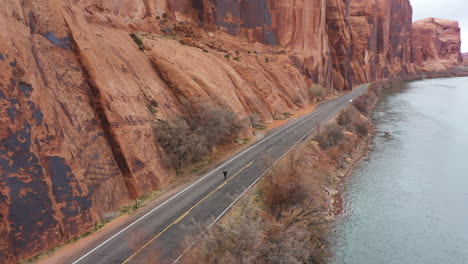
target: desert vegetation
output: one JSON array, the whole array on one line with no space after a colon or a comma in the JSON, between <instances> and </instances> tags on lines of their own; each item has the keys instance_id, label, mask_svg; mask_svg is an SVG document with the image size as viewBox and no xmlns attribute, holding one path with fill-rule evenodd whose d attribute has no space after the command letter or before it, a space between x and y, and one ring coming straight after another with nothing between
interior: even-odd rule
<instances>
[{"instance_id":1,"label":"desert vegetation","mask_svg":"<svg viewBox=\"0 0 468 264\"><path fill-rule=\"evenodd\" d=\"M260 118L258 114L254 113L250 118L250 121L252 128L260 130L264 130L268 128L264 125L264 124Z\"/></svg>"},{"instance_id":2,"label":"desert vegetation","mask_svg":"<svg viewBox=\"0 0 468 264\"><path fill-rule=\"evenodd\" d=\"M157 120L153 126L156 139L165 152L165 162L168 166L172 166L178 168L203 160L213 149L217 145L223 144L234 141L244 126L244 122L238 118L236 114L229 110L213 106L201 106L191 111L192 116L184 116L173 121Z\"/></svg>"},{"instance_id":3,"label":"desert vegetation","mask_svg":"<svg viewBox=\"0 0 468 264\"><path fill-rule=\"evenodd\" d=\"M318 231L322 223L319 216L322 211L317 203L311 203L312 199L303 182L304 174L299 173L301 161L296 160L296 153L287 157L283 163L272 170L253 196L242 200L239 206L222 223L214 225L211 229L206 230L200 226L192 239L199 241L195 249L191 251L184 262L189 263L322 263L325 259L318 252L325 241L325 237L320 235Z\"/></svg>"},{"instance_id":4,"label":"desert vegetation","mask_svg":"<svg viewBox=\"0 0 468 264\"><path fill-rule=\"evenodd\" d=\"M326 88L318 84L315 84L308 88L308 90L309 96L311 100L320 101L324 99L324 98L327 94Z\"/></svg>"},{"instance_id":5,"label":"desert vegetation","mask_svg":"<svg viewBox=\"0 0 468 264\"><path fill-rule=\"evenodd\" d=\"M327 126L323 130L323 132L316 136L316 139L320 147L325 150L335 146L343 139L343 128L340 126L336 124L332 124Z\"/></svg>"},{"instance_id":6,"label":"desert vegetation","mask_svg":"<svg viewBox=\"0 0 468 264\"><path fill-rule=\"evenodd\" d=\"M143 42L140 37L136 34L135 33L131 33L130 36L138 46L140 50L142 50L143 51L145 47L144 46Z\"/></svg>"},{"instance_id":7,"label":"desert vegetation","mask_svg":"<svg viewBox=\"0 0 468 264\"><path fill-rule=\"evenodd\" d=\"M336 173L343 175L352 164L353 158L365 148L366 142L362 139L368 135L368 125L367 118L353 106L349 106L336 119L320 129L320 133L287 155L270 170L255 189L251 190L251 195L246 197L221 221L208 229L198 226L195 233L187 242L197 241L196 246L189 252L184 261L186 263L326 263L330 256L330 243L327 238L334 218L341 210L341 199L336 190L341 179Z\"/></svg>"},{"instance_id":8,"label":"desert vegetation","mask_svg":"<svg viewBox=\"0 0 468 264\"><path fill-rule=\"evenodd\" d=\"M382 83L377 83L372 85L369 87L367 92L353 101L353 105L357 110L366 115L369 115L373 107L375 102L380 95L383 85Z\"/></svg>"}]
</instances>

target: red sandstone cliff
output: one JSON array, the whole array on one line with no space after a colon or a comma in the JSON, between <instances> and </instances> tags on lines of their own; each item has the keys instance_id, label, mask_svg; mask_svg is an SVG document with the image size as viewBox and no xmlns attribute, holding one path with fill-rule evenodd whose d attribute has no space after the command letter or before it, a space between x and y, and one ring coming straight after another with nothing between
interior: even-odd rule
<instances>
[{"instance_id":1,"label":"red sandstone cliff","mask_svg":"<svg viewBox=\"0 0 468 264\"><path fill-rule=\"evenodd\" d=\"M53 0L33 1L6 0L0 2L0 168L0 263L11 263L51 248L93 227L104 213L114 211L135 197L168 184L175 172L162 165L163 150L155 142L151 124L157 119L171 119L188 111L192 105L213 104L228 107L244 118L256 112L266 120L271 120L275 114L296 110L308 101L308 88L313 82L338 89L350 89L354 84L412 72L410 61L411 39L411 7L408 0L382 1L312 0L283 1L265 0L244 1L186 0L122 0L112 1L96 0L74 1ZM142 52L128 34L137 30L146 48ZM147 106L156 102L157 113L150 112ZM239 61L224 58L228 54L239 57Z\"/></svg>"},{"instance_id":2,"label":"red sandstone cliff","mask_svg":"<svg viewBox=\"0 0 468 264\"><path fill-rule=\"evenodd\" d=\"M412 41L411 37L412 25L412 8L408 0L364 1L334 0L327 0L327 11L328 33L330 40L333 63L333 84L336 89L346 89L354 85L379 79L415 73L411 60L411 53Z\"/></svg>"},{"instance_id":3,"label":"red sandstone cliff","mask_svg":"<svg viewBox=\"0 0 468 264\"><path fill-rule=\"evenodd\" d=\"M416 67L418 71L428 72L435 71L443 71L455 67L463 62L460 51L461 42L460 33L460 29L457 21L434 18L428 18L413 23L413 39L414 61Z\"/></svg>"}]
</instances>

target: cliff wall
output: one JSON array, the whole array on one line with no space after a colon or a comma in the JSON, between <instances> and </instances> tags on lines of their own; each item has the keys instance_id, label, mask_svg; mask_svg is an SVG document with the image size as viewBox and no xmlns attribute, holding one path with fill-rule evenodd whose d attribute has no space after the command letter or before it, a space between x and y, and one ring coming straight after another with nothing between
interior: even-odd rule
<instances>
[{"instance_id":1,"label":"cliff wall","mask_svg":"<svg viewBox=\"0 0 468 264\"><path fill-rule=\"evenodd\" d=\"M385 78L394 77L404 74L414 74L411 57L412 43L412 8L408 0L399 0L393 1L389 0L381 1L370 0L364 1L334 0L327 0L327 22L333 60L333 82L335 89L348 89L354 85Z\"/></svg>"},{"instance_id":2,"label":"cliff wall","mask_svg":"<svg viewBox=\"0 0 468 264\"><path fill-rule=\"evenodd\" d=\"M443 71L460 65L463 61L460 50L461 44L460 30L458 22L454 21L436 18L427 18L413 23L413 32L414 38L413 42L414 56L414 62L418 71L426 72Z\"/></svg>"},{"instance_id":3,"label":"cliff wall","mask_svg":"<svg viewBox=\"0 0 468 264\"><path fill-rule=\"evenodd\" d=\"M411 38L411 8L407 0L389 1L300 0L292 1L257 0L242 1L186 0L102 0L68 1L52 0L30 1L7 0L0 3L0 162L0 263L13 263L51 248L91 229L104 214L113 211L146 192L166 186L175 175L175 171L163 165L164 152L154 139L152 124L157 119L170 120L178 116L190 114L190 108L199 105L217 105L231 109L242 118L248 119L254 112L264 120L272 120L276 114L295 111L309 103L308 87L317 82L330 89L350 89L354 84L411 72L409 49ZM140 46L128 35L135 31L144 44Z\"/></svg>"}]
</instances>

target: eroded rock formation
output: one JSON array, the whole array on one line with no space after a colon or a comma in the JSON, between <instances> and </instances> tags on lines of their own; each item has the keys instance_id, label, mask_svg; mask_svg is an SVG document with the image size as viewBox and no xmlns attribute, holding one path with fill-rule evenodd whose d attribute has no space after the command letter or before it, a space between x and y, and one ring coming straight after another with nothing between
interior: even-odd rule
<instances>
[{"instance_id":1,"label":"eroded rock formation","mask_svg":"<svg viewBox=\"0 0 468 264\"><path fill-rule=\"evenodd\" d=\"M13 263L49 249L90 229L107 212L111 212L146 192L166 186L176 172L163 165L164 152L155 141L151 124L157 119L169 120L188 112L191 107L201 104L211 104L230 108L244 119L256 112L265 120L271 120L275 114L293 111L309 103L308 88L313 82L335 89L349 89L355 84L412 72L411 63L411 7L408 0L385 1L311 0L284 1L266 0L233 1L221 0L124 0L110 1L96 0L74 1L53 0L33 1L6 0L0 2L0 120L0 263ZM128 35L135 31L143 45L138 44Z\"/></svg>"},{"instance_id":2,"label":"eroded rock formation","mask_svg":"<svg viewBox=\"0 0 468 264\"><path fill-rule=\"evenodd\" d=\"M436 18L428 18L413 23L413 39L414 61L416 67L418 71L428 72L441 71L452 68L460 64L463 60L460 51L461 42L459 25L457 21L448 20Z\"/></svg>"},{"instance_id":3,"label":"eroded rock formation","mask_svg":"<svg viewBox=\"0 0 468 264\"><path fill-rule=\"evenodd\" d=\"M346 89L354 85L380 79L415 73L411 63L411 55L412 41L411 37L412 23L412 8L408 0L364 1L334 0L327 0L327 7L328 32L333 56L333 84L336 89Z\"/></svg>"}]
</instances>

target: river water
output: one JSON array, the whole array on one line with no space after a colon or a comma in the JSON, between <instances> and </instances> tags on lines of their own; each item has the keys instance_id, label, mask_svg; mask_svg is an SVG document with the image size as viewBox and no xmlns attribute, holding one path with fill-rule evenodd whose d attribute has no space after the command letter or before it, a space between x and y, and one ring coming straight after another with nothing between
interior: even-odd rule
<instances>
[{"instance_id":1,"label":"river water","mask_svg":"<svg viewBox=\"0 0 468 264\"><path fill-rule=\"evenodd\" d=\"M368 158L359 164L346 184L344 195L346 206L345 212L337 223L334 241L336 259L332 262L336 264L468 264L468 78L446 78L411 82L393 86L384 90L383 95L376 107L372 117L377 130ZM384 131L390 132L390 136L385 136Z\"/></svg>"}]
</instances>

